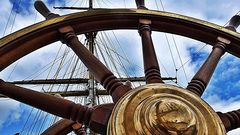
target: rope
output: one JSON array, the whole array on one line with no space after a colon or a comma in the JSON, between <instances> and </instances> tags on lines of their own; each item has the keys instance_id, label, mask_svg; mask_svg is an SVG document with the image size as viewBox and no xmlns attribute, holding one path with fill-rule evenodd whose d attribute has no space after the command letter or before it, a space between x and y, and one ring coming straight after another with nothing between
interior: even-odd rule
<instances>
[{"instance_id":1,"label":"rope","mask_svg":"<svg viewBox=\"0 0 240 135\"><path fill-rule=\"evenodd\" d=\"M177 51L178 56L180 60L181 65L183 65L183 62L181 57L180 54L179 50L177 46L176 41L173 35L172 36L173 42L175 47ZM188 82L188 80L185 69L183 66L184 77L185 75L186 82Z\"/></svg>"},{"instance_id":2,"label":"rope","mask_svg":"<svg viewBox=\"0 0 240 135\"><path fill-rule=\"evenodd\" d=\"M115 54L120 65L123 69L124 72L127 77L130 77L127 72L126 68L123 63L122 60L121 60L119 55L121 55L119 53L113 53ZM110 46L112 47L115 52L118 52L115 50L117 50L115 46L114 45L114 44L118 44L119 43L118 40L117 41L117 43L113 43L113 40L110 38L108 38L111 42ZM116 39L118 39L116 37L116 36L113 37ZM107 37L110 35L107 36L107 33L105 33ZM120 46L120 45L119 44L119 46ZM118 55L117 56L117 54L118 54Z\"/></svg>"},{"instance_id":3,"label":"rope","mask_svg":"<svg viewBox=\"0 0 240 135\"><path fill-rule=\"evenodd\" d=\"M16 18L18 10L19 10L19 6L17 7L16 12L14 15L13 21L10 31L11 34L12 32ZM18 6L19 5L21 4L22 0L19 0Z\"/></svg>"},{"instance_id":4,"label":"rope","mask_svg":"<svg viewBox=\"0 0 240 135\"><path fill-rule=\"evenodd\" d=\"M42 112L36 109L37 111L37 112L34 117L33 120L34 121L36 122L33 122L30 126L29 131L28 129L27 135L31 135L31 133L35 126L37 122L36 119L38 119L39 115L39 113L40 113Z\"/></svg>"},{"instance_id":5,"label":"rope","mask_svg":"<svg viewBox=\"0 0 240 135\"><path fill-rule=\"evenodd\" d=\"M9 15L6 26L5 25L4 31L2 37L4 37L8 26L10 21L11 16L13 12L14 6L15 8L16 0L14 0L13 5L11 9L10 15Z\"/></svg>"},{"instance_id":6,"label":"rope","mask_svg":"<svg viewBox=\"0 0 240 135\"><path fill-rule=\"evenodd\" d=\"M31 115L34 109L32 106L30 113L27 118L27 120L26 120L22 129L20 132L20 134L22 134L24 130L25 129Z\"/></svg>"},{"instance_id":7,"label":"rope","mask_svg":"<svg viewBox=\"0 0 240 135\"><path fill-rule=\"evenodd\" d=\"M115 71L119 77L121 76L119 72L118 71L118 70L114 61L115 60L109 50L106 48L109 48L105 45L107 45L106 39L105 41L103 34L102 37L102 38L104 42L102 45L103 45L106 52L109 57L110 61L112 61L110 64L114 67L111 69L115 69ZM102 34L102 33L101 32L101 34Z\"/></svg>"},{"instance_id":8,"label":"rope","mask_svg":"<svg viewBox=\"0 0 240 135\"><path fill-rule=\"evenodd\" d=\"M116 50L113 45L113 42L106 33L103 32L103 33L105 36L109 44L109 45L112 49L113 50L116 52ZM122 65L123 70L128 77L126 70L124 66L123 67L120 58L119 60L119 55L117 55L115 54L116 57L114 57L118 59L116 61L120 66L121 67ZM120 78L121 76L122 78L121 74L119 74L117 67L116 70L118 73ZM113 63L115 66L116 68L116 65L114 61L113 62ZM111 55L113 54L111 53L110 53Z\"/></svg>"},{"instance_id":9,"label":"rope","mask_svg":"<svg viewBox=\"0 0 240 135\"><path fill-rule=\"evenodd\" d=\"M178 70L184 67L191 59L190 57L189 59L182 64L178 69ZM205 45L201 47L201 48L196 51L196 53L198 53L202 50L208 45L206 43Z\"/></svg>"},{"instance_id":10,"label":"rope","mask_svg":"<svg viewBox=\"0 0 240 135\"><path fill-rule=\"evenodd\" d=\"M174 45L177 52L177 54L179 58L179 59L182 66L183 64L182 58L181 58L179 50L177 46L177 44L174 36L172 35L174 34L171 34ZM172 52L170 47L168 38L165 32L165 36L167 40L167 41L171 54L171 56L173 60L175 69L176 69L176 75L177 77L177 72L179 69L178 70L174 61ZM186 80L187 83L188 81L188 80L185 68L184 69L184 65L183 68L184 75ZM165 11L165 8L164 8L162 0L160 0L160 3L163 11ZM158 9L159 11L159 8L156 0L155 1ZM177 85L177 82L176 83Z\"/></svg>"}]
</instances>

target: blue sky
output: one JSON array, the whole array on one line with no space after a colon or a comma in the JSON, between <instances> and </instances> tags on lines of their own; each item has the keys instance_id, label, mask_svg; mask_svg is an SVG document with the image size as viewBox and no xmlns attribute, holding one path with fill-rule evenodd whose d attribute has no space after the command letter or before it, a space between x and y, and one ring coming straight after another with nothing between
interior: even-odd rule
<instances>
[{"instance_id":1,"label":"blue sky","mask_svg":"<svg viewBox=\"0 0 240 135\"><path fill-rule=\"evenodd\" d=\"M203 97L215 110L224 112L240 108L240 75L240 59L226 53L221 60L211 80ZM215 23L223 26L230 18L240 10L239 2L238 0L226 1L222 0L214 1L205 0L199 1L171 0L162 0L165 12L167 11L190 16ZM0 24L0 37L8 34L37 22L45 20L38 14L37 14L33 7L34 0L2 0L0 3L0 15L1 19ZM206 58L211 50L210 45L200 49L206 44L178 36L174 36L183 62L187 62L184 66L185 71L186 69L187 78L185 78L183 68L180 68L177 74L179 85L185 86L199 68ZM0 99L0 135L11 135L21 131L29 113L31 113L32 108L9 99ZM13 80L17 80L25 78L31 75L31 74L45 65L45 60L50 58L49 62L52 61L50 57L56 54L57 50L53 45L37 51L37 53L29 55L21 60L12 74L11 72L15 64L0 73L0 78ZM132 75L144 73L139 69L142 69L141 53L141 48L137 47L140 45L140 38L136 31L129 31L126 35L126 31L115 31L125 52L130 58L131 64L124 62L128 70L128 73ZM160 33L153 33L153 38L158 58L163 76L176 76L174 64L173 64L167 44L166 35L169 40L171 46L173 44L172 35ZM60 5L75 6L81 5L83 6L87 6L86 0L69 0L66 2L63 0L45 0L45 3L49 6L51 10L62 15L70 12L69 11L55 10L51 7ZM111 3L107 0L104 0L95 2L95 7L124 7L135 8L134 0L126 0L126 2L117 0L111 0ZM147 6L149 9L162 10L162 8L159 0L146 1ZM181 66L180 58L175 57L175 62L176 68L182 67ZM239 135L240 130L236 130L228 134L230 135ZM177 52L173 45L171 47L174 55L177 56ZM39 131L31 130L32 134ZM28 123L27 127L31 126L31 123ZM41 123L42 118L37 122ZM10 17L11 9L13 9L12 13ZM36 109L32 113L37 113ZM12 77L8 77L10 73ZM29 121L34 118L32 116ZM27 134L27 132L23 132L23 134Z\"/></svg>"}]
</instances>

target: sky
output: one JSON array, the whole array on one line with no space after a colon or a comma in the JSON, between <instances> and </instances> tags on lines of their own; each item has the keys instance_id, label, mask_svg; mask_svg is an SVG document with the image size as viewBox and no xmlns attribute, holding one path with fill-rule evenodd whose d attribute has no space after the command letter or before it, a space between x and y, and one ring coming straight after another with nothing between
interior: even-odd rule
<instances>
[{"instance_id":1,"label":"sky","mask_svg":"<svg viewBox=\"0 0 240 135\"><path fill-rule=\"evenodd\" d=\"M152 35L160 66L162 76L174 77L177 76L178 80L178 85L185 87L207 57L212 48L204 43L176 35L166 34L165 33L153 32ZM238 76L240 73L240 60L231 54L225 53L218 65L218 66L203 96L204 100L213 107L213 110L225 112L235 110L240 108L240 77ZM146 6L150 9L172 12L208 21L222 26L226 24L231 17L240 11L239 0L233 0L229 1L221 0L214 1L204 0L199 1L173 0L150 0L152 1L146 0ZM34 0L1 0L0 3L0 38L25 27L44 20L44 19L41 15L37 13L33 7ZM42 71L42 67L46 66L46 59L48 60L47 64L52 61L58 50L61 46L59 42L57 42L32 53L16 62L0 73L0 78L1 78L7 81L24 79L30 76L35 72ZM0 135L11 135L21 131L30 113L34 114L39 113L34 108L33 110L28 106L13 100L7 99L0 99ZM141 42L137 31L118 30L113 32L117 35L121 47L115 46L118 51L123 55L126 54L129 58L131 62L123 61L123 64L126 66L127 72L131 76L143 74L142 59ZM87 0L45 0L45 2L51 11L63 15L74 11L59 10L53 9L53 6L87 6ZM135 8L135 0L125 0L121 1L117 0L94 0L94 7L115 8ZM35 124L25 125L32 130L22 134L35 134L39 132L30 127ZM240 131L239 129L227 133L230 135L239 135ZM40 115L38 122L43 119L47 121L44 115ZM46 76L46 72L38 73L40 77ZM112 30L105 33L106 34L112 35ZM114 74L117 74L117 70L113 69ZM174 41L176 41L177 49L174 45ZM39 87L34 87L33 89L39 90ZM96 40L101 44L101 39ZM182 57L178 57L178 50L180 55ZM170 57L172 52L174 58ZM62 49L60 53L65 53ZM35 118L29 118L30 121ZM112 66L109 62L108 66ZM176 73L176 68L179 71ZM53 77L53 74L48 75ZM102 36L100 33L99 38ZM114 39L111 35L110 37Z\"/></svg>"}]
</instances>

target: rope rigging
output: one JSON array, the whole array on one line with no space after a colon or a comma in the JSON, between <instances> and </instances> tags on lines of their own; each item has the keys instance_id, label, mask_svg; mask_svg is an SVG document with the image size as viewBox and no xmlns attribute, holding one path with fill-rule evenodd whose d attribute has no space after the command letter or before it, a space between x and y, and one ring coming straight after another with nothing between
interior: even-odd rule
<instances>
[{"instance_id":1,"label":"rope rigging","mask_svg":"<svg viewBox=\"0 0 240 135\"><path fill-rule=\"evenodd\" d=\"M124 50L121 46L120 42L114 32L115 31L111 31L113 36L111 37L108 32L100 32L95 40L95 47L94 45L95 54L99 59L103 59L104 64L113 71L114 70L117 74L119 78L125 76L130 77L127 70L125 63L122 62L125 61L129 64L133 64L127 56ZM48 70L47 74L46 79L51 78L55 79L64 78L77 78L85 75L85 78L87 78L87 71L83 69L83 65L76 56L72 56L68 48L65 48L63 55L59 55L62 49L62 44L58 51L53 61L44 66L43 68L25 79L30 78L34 79L41 75L44 72ZM35 132L39 134L46 128L45 125L51 125L59 119L55 116L49 116L49 114L42 111L37 111L33 117L33 107L20 133L23 133L27 128L28 130L27 134L32 134ZM188 80L184 66L188 61L184 63L181 59L179 49L178 51L176 40L172 34L172 39L180 61L181 65L178 69L176 63L174 59L172 50L169 41L169 39L166 34L165 35L171 56L176 72L183 67L184 74L187 81ZM42 85L43 92L50 92L54 90L66 92L75 86L69 84L61 86L63 85L59 84L61 85L47 85L48 87L46 90L45 85ZM97 104L104 103L108 103L113 101L107 96L103 96L97 95ZM99 5L100 8L103 5L109 6L112 5L108 0L107 1L101 0L103 1L96 1L94 5ZM74 101L85 104L87 103L86 97L74 97ZM163 68L169 77L170 76L165 66L160 64ZM77 89L80 90L84 87L80 85L76 85ZM123 53L122 54L118 53L117 46L118 46ZM137 74L134 69L131 69L134 75L137 76ZM73 7L79 1L75 1L71 6ZM53 76L53 71L58 64L58 66ZM161 0L162 9L164 10L163 4ZM126 8L126 1L124 0L124 4ZM80 5L84 5L82 0ZM139 81L137 85L142 85ZM29 121L31 125L27 127ZM32 116L34 120L30 120ZM17 66L15 64L14 70ZM120 67L123 70L119 70ZM41 125L38 128L37 125ZM158 5L156 4L157 7L159 9ZM141 68L140 66L137 67ZM115 41L112 40L115 39ZM86 43L83 44L86 45ZM135 85L135 83L132 84Z\"/></svg>"}]
</instances>

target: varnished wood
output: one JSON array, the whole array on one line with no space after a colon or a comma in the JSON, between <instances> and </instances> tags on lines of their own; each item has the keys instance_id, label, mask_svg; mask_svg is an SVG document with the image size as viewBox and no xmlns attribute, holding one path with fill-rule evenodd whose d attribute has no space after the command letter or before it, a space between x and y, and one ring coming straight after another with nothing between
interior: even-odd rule
<instances>
[{"instance_id":1,"label":"varnished wood","mask_svg":"<svg viewBox=\"0 0 240 135\"><path fill-rule=\"evenodd\" d=\"M81 91L73 90L75 91L60 92L45 92L45 93L53 95L58 94L59 94L63 97L76 96L88 96L89 95L89 91L87 90ZM105 90L96 90L96 94L99 95L109 95L107 91ZM0 96L1 98L1 94Z\"/></svg>"},{"instance_id":2,"label":"varnished wood","mask_svg":"<svg viewBox=\"0 0 240 135\"><path fill-rule=\"evenodd\" d=\"M44 92L44 93L52 95L56 95L56 94L61 96L64 97L79 96L87 96L89 95L89 91L87 90L79 91L81 90L71 90L73 91L59 92ZM107 91L105 90L97 90L96 93L98 95L109 95ZM0 98L7 98L7 97L1 94L0 93Z\"/></svg>"},{"instance_id":3,"label":"varnished wood","mask_svg":"<svg viewBox=\"0 0 240 135\"><path fill-rule=\"evenodd\" d=\"M137 29L139 24L139 18L146 16L152 21L151 26L152 30L177 34L198 40L204 42L213 46L216 41L217 36L224 37L232 41L227 51L235 56L240 57L240 48L239 44L240 40L240 34L229 30L223 27L209 23L205 21L192 18L171 13L165 12L160 12L147 10L121 9L102 9L100 10L95 10L67 15L60 17L54 18L54 21L52 20L41 22L23 29L0 39L0 72L15 61L28 54L40 48L59 40L60 39L59 34L57 29L64 26L69 25L69 22L71 22L71 26L74 28L76 33L79 34L85 33L91 31L107 30L118 29Z\"/></svg>"},{"instance_id":4,"label":"varnished wood","mask_svg":"<svg viewBox=\"0 0 240 135\"><path fill-rule=\"evenodd\" d=\"M91 119L89 123L89 128L94 131L101 134L106 135L108 123L113 109L114 108L114 104L112 103L108 103L110 104L106 104L98 105L97 108L95 108L94 112L91 117Z\"/></svg>"},{"instance_id":5,"label":"varnished wood","mask_svg":"<svg viewBox=\"0 0 240 135\"><path fill-rule=\"evenodd\" d=\"M219 61L221 57L225 52L226 46L226 44L220 41L217 41L217 42L214 46L212 51L204 63L199 70L195 75L187 87L187 89L191 91L200 96L204 93L204 91L206 88Z\"/></svg>"},{"instance_id":6,"label":"varnished wood","mask_svg":"<svg viewBox=\"0 0 240 135\"><path fill-rule=\"evenodd\" d=\"M12 84L6 83L5 82L1 80L0 83L0 94L6 95L8 97L37 108L50 113L64 118L69 119L83 123L83 122L88 125L90 118L91 115L93 111L93 108L89 108L89 107L78 104L75 104L74 102L67 100L54 96L32 90L25 88L19 87Z\"/></svg>"},{"instance_id":7,"label":"varnished wood","mask_svg":"<svg viewBox=\"0 0 240 135\"><path fill-rule=\"evenodd\" d=\"M86 135L86 133L82 124L78 123L76 123L72 125L73 130L76 135Z\"/></svg>"},{"instance_id":8,"label":"varnished wood","mask_svg":"<svg viewBox=\"0 0 240 135\"><path fill-rule=\"evenodd\" d=\"M95 108L93 113L92 116L92 117L96 119L91 119L90 126L90 128L92 124L93 125L92 128L98 130L103 130L102 126L103 127L105 127L108 119L107 117L110 116L107 114L111 113L111 108L106 109L106 108L99 106L101 108ZM74 34L74 32L73 31L68 33L69 32L65 33L65 29L66 27L62 29L61 27L60 27L59 31L63 37L63 39L67 37L71 39L72 39L72 33ZM181 29L181 28L187 31L185 28L186 27L189 29L192 29L192 27L198 28L198 24L196 27L192 21L191 19L189 28L186 26L180 26L179 29ZM215 39L214 37L217 35L218 36L225 35L222 33L225 33L221 30L220 34L217 34L211 37ZM85 30L90 31L95 28L93 27L95 26L88 25L92 28L87 28L83 30ZM136 21L130 23L129 26L130 28L134 28L135 22ZM76 28L87 26L80 23ZM96 26L98 31L100 29L102 29L98 27L100 26L102 26L102 21L100 24ZM67 40L64 42L71 42L76 43L75 40ZM71 47L76 49L77 50L81 48L76 47L80 44L76 44L78 45L74 44L77 46ZM109 82L112 80L114 81L111 76L109 77L107 75L107 78L110 78L109 81ZM160 22L157 18L156 24L157 23ZM174 24L172 29L174 29L176 28ZM196 30L199 30L200 32L204 32L199 29ZM202 34L196 33L196 35L200 35ZM54 26L54 28L59 28L59 27ZM121 26L118 26L118 28L122 28ZM170 25L172 24L168 25L168 23L167 24L167 26L172 26ZM185 34L187 35L191 33L192 32ZM111 20L110 23L112 23L113 20ZM208 38L207 35L205 35L206 37L207 38ZM107 118L105 119L100 119L102 118ZM163 24L166 23L166 22L163 22ZM176 21L178 20L174 20L174 22ZM165 30L163 26L162 26L164 30ZM106 78L105 80L102 82L105 82ZM178 33L175 31L174 31L174 32ZM76 36L76 35L73 36L77 37ZM226 43L227 42L223 42L224 43ZM29 48L25 49L28 50L28 49ZM113 84L112 83L108 83L111 84ZM101 116L101 118L98 117ZM199 38L202 36L198 37ZM222 41L220 42L221 43L222 43ZM98 128L100 127L101 129ZM67 25L69 25L68 23ZM182 25L181 23L180 25ZM208 26L207 28L209 28ZM79 30L78 28L77 30ZM211 35L210 33L209 35ZM222 36L224 37L226 36ZM95 111L95 115L94 113ZM142 14L141 15L142 17ZM97 128L99 129L96 129Z\"/></svg>"},{"instance_id":9,"label":"varnished wood","mask_svg":"<svg viewBox=\"0 0 240 135\"><path fill-rule=\"evenodd\" d=\"M59 121L55 123L42 133L40 134L43 135L65 135L71 132L72 131L73 131L72 125L76 123L77 122L75 122L71 120L66 119L63 119L59 120Z\"/></svg>"},{"instance_id":10,"label":"varnished wood","mask_svg":"<svg viewBox=\"0 0 240 135\"><path fill-rule=\"evenodd\" d=\"M219 61L221 57L227 50L232 41L223 37L219 36L218 38L217 36L217 40L214 46L212 51L204 63L195 75L189 84L186 89L187 89L191 91L200 96L203 94L212 76ZM239 26L240 22L240 16L236 15L231 18L228 26L225 27L228 29L234 31L236 31L236 28Z\"/></svg>"},{"instance_id":11,"label":"varnished wood","mask_svg":"<svg viewBox=\"0 0 240 135\"><path fill-rule=\"evenodd\" d=\"M61 98L32 90L25 88L19 87L12 84L6 83L2 80L0 82L0 93L9 97L16 100L47 112L58 116L64 118L81 123L83 123L89 127L89 128L95 132L100 133L106 133L107 126L109 117L114 106L114 104L109 104L94 106L96 107L92 108L78 104L75 104L74 102Z\"/></svg>"},{"instance_id":12,"label":"varnished wood","mask_svg":"<svg viewBox=\"0 0 240 135\"><path fill-rule=\"evenodd\" d=\"M142 9L140 8L144 9L145 7L145 0L135 0L137 7L138 8L139 8Z\"/></svg>"},{"instance_id":13,"label":"varnished wood","mask_svg":"<svg viewBox=\"0 0 240 135\"><path fill-rule=\"evenodd\" d=\"M141 37L142 41L143 58L144 68L145 75L146 81L147 84L152 83L163 83L162 78L161 80L160 70L156 55L152 39L151 34L151 30L150 23L151 25L151 20L144 19L140 19L139 22L139 33Z\"/></svg>"},{"instance_id":14,"label":"varnished wood","mask_svg":"<svg viewBox=\"0 0 240 135\"><path fill-rule=\"evenodd\" d=\"M87 49L84 46L78 39L78 38L73 29L71 26L67 26L58 29L59 32L62 37L62 42L67 44L76 54L82 61L89 70L96 80L102 84L104 88L106 88L108 92L112 97L115 104L118 100L120 98L128 91L132 88L122 84L113 74L110 70L109 70L102 64L100 60L99 60ZM42 1L36 1L35 4L35 8L47 19L51 19L56 17L55 14L51 13Z\"/></svg>"},{"instance_id":15,"label":"varnished wood","mask_svg":"<svg viewBox=\"0 0 240 135\"><path fill-rule=\"evenodd\" d=\"M35 9L43 16L47 19L50 19L55 18L60 16L57 14L51 13L44 3L40 0L36 0L34 4Z\"/></svg>"},{"instance_id":16,"label":"varnished wood","mask_svg":"<svg viewBox=\"0 0 240 135\"><path fill-rule=\"evenodd\" d=\"M237 28L240 24L240 16L238 15L234 15L230 20L228 25L227 28L231 30L236 31Z\"/></svg>"},{"instance_id":17,"label":"varnished wood","mask_svg":"<svg viewBox=\"0 0 240 135\"><path fill-rule=\"evenodd\" d=\"M240 127L240 109L238 110L237 110L225 113L217 112L223 123L226 129L226 131L230 131Z\"/></svg>"},{"instance_id":18,"label":"varnished wood","mask_svg":"<svg viewBox=\"0 0 240 135\"><path fill-rule=\"evenodd\" d=\"M72 49L85 65L94 76L95 79L103 85L103 86L108 92L112 97L114 102L116 103L118 100L120 98L128 91L132 88L122 84L122 82L117 79L110 70L109 71L103 63L102 63L85 47L84 46L78 39L78 38L74 32L74 30L69 26L66 27L60 28L59 31L61 33L64 44L65 43Z\"/></svg>"}]
</instances>

